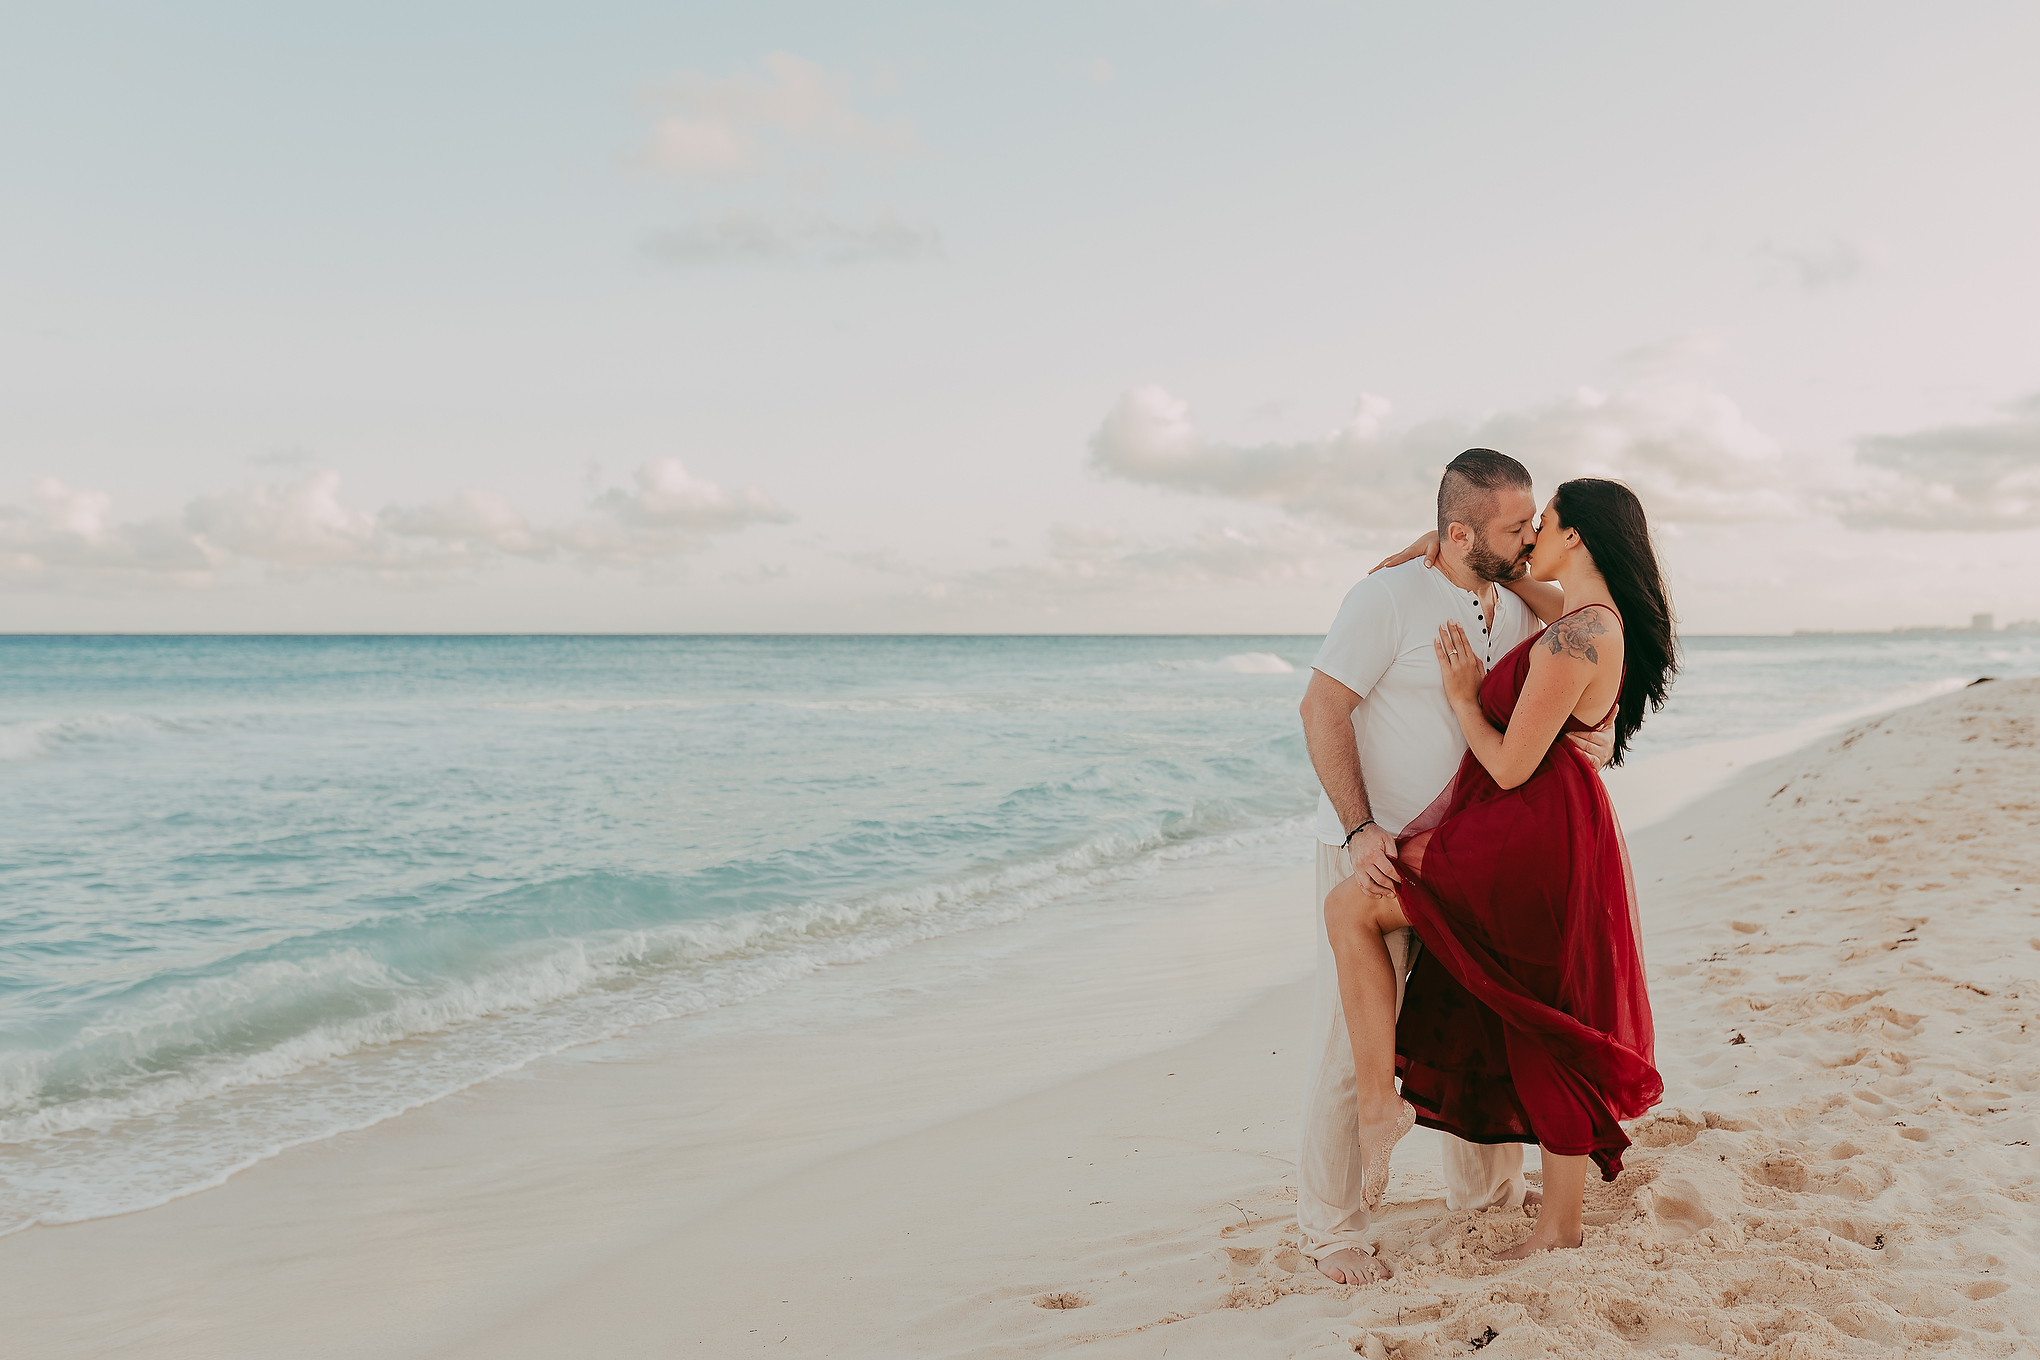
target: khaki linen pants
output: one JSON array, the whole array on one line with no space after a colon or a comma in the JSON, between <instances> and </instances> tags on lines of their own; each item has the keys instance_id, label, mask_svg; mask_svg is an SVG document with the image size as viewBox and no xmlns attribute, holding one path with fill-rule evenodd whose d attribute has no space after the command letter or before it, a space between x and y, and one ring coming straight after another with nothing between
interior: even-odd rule
<instances>
[{"instance_id":1,"label":"khaki linen pants","mask_svg":"<svg viewBox=\"0 0 2040 1360\"><path fill-rule=\"evenodd\" d=\"M1358 1147L1357 1098L1352 1048L1339 993L1336 963L1325 928L1323 906L1325 895L1353 872L1348 850L1317 843L1316 894L1312 907L1318 948L1311 1035L1314 1062L1306 1093L1299 1170L1298 1216L1306 1253L1317 1258L1350 1246L1370 1255L1370 1216L1362 1198L1362 1156ZM1478 1145L1444 1134L1443 1158L1448 1210L1522 1204L1525 1193L1522 1144ZM1403 928L1385 937L1397 978L1397 1012L1416 945L1411 931Z\"/></svg>"}]
</instances>

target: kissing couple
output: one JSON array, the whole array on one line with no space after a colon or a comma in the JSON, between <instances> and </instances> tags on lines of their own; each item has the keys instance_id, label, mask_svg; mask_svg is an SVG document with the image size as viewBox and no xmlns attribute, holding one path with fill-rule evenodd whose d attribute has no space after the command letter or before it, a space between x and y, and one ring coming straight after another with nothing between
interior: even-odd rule
<instances>
[{"instance_id":1,"label":"kissing couple","mask_svg":"<svg viewBox=\"0 0 2040 1360\"><path fill-rule=\"evenodd\" d=\"M1300 714L1322 793L1317 822L1318 977L1312 1029L1317 1058L1305 1099L1298 1214L1306 1251L1330 1280L1357 1285L1393 1275L1368 1238L1396 1144L1417 1123L1443 1132L1447 1210L1539 1205L1531 1234L1496 1260L1582 1245L1582 1202L1589 1161L1613 1181L1629 1141L1620 1127L1662 1098L1628 854L1598 768L1619 763L1647 710L1662 707L1676 664L1671 610L1641 504L1622 483L1592 477L1565 482L1539 512L1527 470L1503 453L1473 448L1447 466L1438 491L1437 530L1379 566L1350 590L1315 659ZM1524 1181L1522 1144L1540 1145L1542 1195Z\"/></svg>"}]
</instances>

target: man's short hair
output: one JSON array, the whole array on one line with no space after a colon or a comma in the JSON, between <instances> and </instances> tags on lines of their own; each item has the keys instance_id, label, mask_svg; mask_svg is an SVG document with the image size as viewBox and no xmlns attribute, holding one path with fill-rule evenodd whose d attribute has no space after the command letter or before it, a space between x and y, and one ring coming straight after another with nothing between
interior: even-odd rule
<instances>
[{"instance_id":1,"label":"man's short hair","mask_svg":"<svg viewBox=\"0 0 2040 1360\"><path fill-rule=\"evenodd\" d=\"M1506 489L1530 489L1533 480L1527 470L1513 458L1492 449L1476 448L1464 451L1448 464L1440 483L1437 501L1437 528L1442 539L1452 522L1463 523L1477 533L1483 531L1493 516L1495 494Z\"/></svg>"}]
</instances>

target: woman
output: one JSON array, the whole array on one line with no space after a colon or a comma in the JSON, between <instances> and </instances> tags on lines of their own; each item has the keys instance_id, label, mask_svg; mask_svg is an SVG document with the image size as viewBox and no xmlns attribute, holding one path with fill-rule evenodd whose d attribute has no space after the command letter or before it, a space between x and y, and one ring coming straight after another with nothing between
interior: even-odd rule
<instances>
[{"instance_id":1,"label":"woman","mask_svg":"<svg viewBox=\"0 0 2040 1360\"><path fill-rule=\"evenodd\" d=\"M1543 1205L1531 1237L1496 1259L1579 1246L1587 1161L1613 1180L1628 1142L1617 1121L1637 1117L1661 1098L1634 895L1619 825L1592 763L1560 735L1614 724L1612 764L1619 764L1648 707L1661 708L1675 664L1670 610L1641 506L1626 486L1599 478L1563 483L1543 512L1521 594L1548 625L1483 674L1478 654L1455 623L1442 630L1435 646L1447 693L1470 747L1453 785L1398 841L1402 880L1394 895L1376 895L1356 876L1332 891L1325 908L1358 1075L1364 1189L1372 1205L1385 1187L1389 1152L1416 1121L1474 1142L1536 1141L1543 1151ZM1425 946L1397 1020L1394 978L1382 934L1408 925ZM1395 1070L1383 1059L1394 1036Z\"/></svg>"}]
</instances>

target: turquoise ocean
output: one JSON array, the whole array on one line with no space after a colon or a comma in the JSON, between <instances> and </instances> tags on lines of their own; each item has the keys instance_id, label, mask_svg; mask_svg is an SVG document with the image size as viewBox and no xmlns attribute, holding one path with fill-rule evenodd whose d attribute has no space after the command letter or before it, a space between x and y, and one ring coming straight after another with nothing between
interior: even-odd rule
<instances>
[{"instance_id":1,"label":"turquoise ocean","mask_svg":"<svg viewBox=\"0 0 2040 1360\"><path fill-rule=\"evenodd\" d=\"M561 1049L761 997L809 973L983 930L1195 855L1280 870L1304 862L1316 791L1295 715L1316 637L12 637L0 645L0 1231L134 1210L212 1183L287 1146L375 1123ZM1689 638L1673 703L1646 726L1633 757L1828 723L1993 676L2040 674L2040 637L1953 635Z\"/></svg>"}]
</instances>

